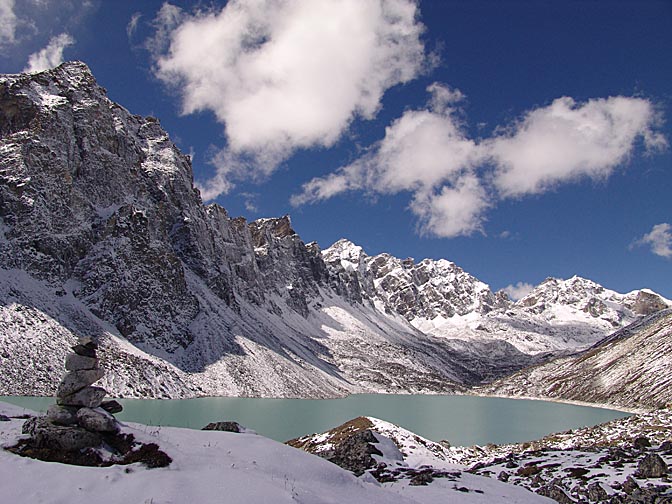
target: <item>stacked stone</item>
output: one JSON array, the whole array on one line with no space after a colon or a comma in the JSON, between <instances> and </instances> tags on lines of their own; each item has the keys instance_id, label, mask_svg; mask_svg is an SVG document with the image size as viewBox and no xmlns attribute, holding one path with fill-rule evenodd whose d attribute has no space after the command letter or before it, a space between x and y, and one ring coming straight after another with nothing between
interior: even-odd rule
<instances>
[{"instance_id":1,"label":"stacked stone","mask_svg":"<svg viewBox=\"0 0 672 504\"><path fill-rule=\"evenodd\" d=\"M97 446L103 441L99 434L119 432L119 425L113 415L123 409L117 401L103 401L107 390L92 385L105 375L96 354L98 345L92 338L86 337L79 339L77 344L72 347L74 353L68 355L65 362L66 372L58 386L57 395L57 402L49 407L45 417L34 419L24 426L24 432L30 434L38 445L69 450Z\"/></svg>"}]
</instances>

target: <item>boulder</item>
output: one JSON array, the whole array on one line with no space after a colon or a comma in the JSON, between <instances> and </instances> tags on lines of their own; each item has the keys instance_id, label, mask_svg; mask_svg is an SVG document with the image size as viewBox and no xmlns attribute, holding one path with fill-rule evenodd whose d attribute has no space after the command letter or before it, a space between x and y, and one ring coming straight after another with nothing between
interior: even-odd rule
<instances>
[{"instance_id":1,"label":"boulder","mask_svg":"<svg viewBox=\"0 0 672 504\"><path fill-rule=\"evenodd\" d=\"M97 432L119 432L119 426L114 417L110 414L100 408L94 409L86 407L82 407L77 412L77 420L80 426L90 431Z\"/></svg>"},{"instance_id":2,"label":"boulder","mask_svg":"<svg viewBox=\"0 0 672 504\"><path fill-rule=\"evenodd\" d=\"M43 417L31 419L25 422L23 427L24 433L30 434L33 445L38 448L47 448L56 450L73 451L77 451L86 448L94 448L102 445L102 437L98 434L87 430L77 426L63 426L54 424Z\"/></svg>"},{"instance_id":3,"label":"boulder","mask_svg":"<svg viewBox=\"0 0 672 504\"><path fill-rule=\"evenodd\" d=\"M100 406L104 398L107 393L105 389L98 387L87 387L73 394L57 398L57 404L62 405L75 406L79 406L93 408Z\"/></svg>"},{"instance_id":4,"label":"boulder","mask_svg":"<svg viewBox=\"0 0 672 504\"><path fill-rule=\"evenodd\" d=\"M80 337L77 344L70 348L78 355L92 358L96 358L96 349L98 348L98 344L90 337Z\"/></svg>"},{"instance_id":5,"label":"boulder","mask_svg":"<svg viewBox=\"0 0 672 504\"><path fill-rule=\"evenodd\" d=\"M634 491L639 490L640 487L638 483L630 476L628 476L622 485L622 491L629 495L633 493Z\"/></svg>"},{"instance_id":6,"label":"boulder","mask_svg":"<svg viewBox=\"0 0 672 504\"><path fill-rule=\"evenodd\" d=\"M606 490L599 483L595 482L588 485L587 489L587 493L588 499L592 502L603 502L607 500L609 496Z\"/></svg>"},{"instance_id":7,"label":"boulder","mask_svg":"<svg viewBox=\"0 0 672 504\"><path fill-rule=\"evenodd\" d=\"M54 423L62 425L72 425L77 423L77 409L76 407L53 404L49 406L49 407L46 413L46 419Z\"/></svg>"},{"instance_id":8,"label":"boulder","mask_svg":"<svg viewBox=\"0 0 672 504\"><path fill-rule=\"evenodd\" d=\"M70 395L81 390L99 380L104 376L104 371L101 369L91 369L91 370L69 371L62 379L57 390L57 396L62 397Z\"/></svg>"},{"instance_id":9,"label":"boulder","mask_svg":"<svg viewBox=\"0 0 672 504\"><path fill-rule=\"evenodd\" d=\"M645 436L641 436L634 439L632 444L633 448L637 449L638 450L645 450L650 447L651 447L651 443L649 439Z\"/></svg>"},{"instance_id":10,"label":"boulder","mask_svg":"<svg viewBox=\"0 0 672 504\"><path fill-rule=\"evenodd\" d=\"M224 421L220 422L214 422L210 423L200 430L212 430L232 432L236 433L240 433L244 431L244 429L241 425L234 421Z\"/></svg>"},{"instance_id":11,"label":"boulder","mask_svg":"<svg viewBox=\"0 0 672 504\"><path fill-rule=\"evenodd\" d=\"M94 357L90 357L79 355L75 353L72 353L67 355L65 362L65 367L68 371L91 370L98 369L99 365L99 360Z\"/></svg>"},{"instance_id":12,"label":"boulder","mask_svg":"<svg viewBox=\"0 0 672 504\"><path fill-rule=\"evenodd\" d=\"M640 460L637 467L636 476L643 478L659 478L668 474L668 467L664 460L657 454L653 453L649 453L644 458Z\"/></svg>"},{"instance_id":13,"label":"boulder","mask_svg":"<svg viewBox=\"0 0 672 504\"><path fill-rule=\"evenodd\" d=\"M3 414L0 414L0 421L11 421L11 419L7 416Z\"/></svg>"}]
</instances>

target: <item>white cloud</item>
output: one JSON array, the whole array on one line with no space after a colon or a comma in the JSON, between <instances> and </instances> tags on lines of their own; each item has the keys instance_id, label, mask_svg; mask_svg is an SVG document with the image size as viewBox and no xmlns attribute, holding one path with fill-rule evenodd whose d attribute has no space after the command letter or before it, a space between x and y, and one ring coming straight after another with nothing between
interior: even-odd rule
<instances>
[{"instance_id":1,"label":"white cloud","mask_svg":"<svg viewBox=\"0 0 672 504\"><path fill-rule=\"evenodd\" d=\"M171 6L171 16L165 16L170 4L165 4L160 13L168 22L156 18L158 41L170 41L167 49L152 41L157 76L180 91L184 114L210 110L225 127L227 147L216 161L218 172L215 179L206 183L204 194L211 198L231 187L231 179L249 175L266 176L297 149L333 146L356 116L369 120L376 115L384 92L390 87L413 79L422 71L427 60L420 37L425 27L417 21L418 9L414 0L298 0L288 1L266 0L231 0L219 11L203 11L188 15Z\"/></svg>"},{"instance_id":2,"label":"white cloud","mask_svg":"<svg viewBox=\"0 0 672 504\"><path fill-rule=\"evenodd\" d=\"M139 12L135 12L131 17L127 25L126 30L127 36L129 40L132 39L137 29L139 21L143 15Z\"/></svg>"},{"instance_id":3,"label":"white cloud","mask_svg":"<svg viewBox=\"0 0 672 504\"><path fill-rule=\"evenodd\" d=\"M514 285L509 285L502 290L507 293L509 297L515 301L521 299L530 293L534 288L534 286L528 283L518 282Z\"/></svg>"},{"instance_id":4,"label":"white cloud","mask_svg":"<svg viewBox=\"0 0 672 504\"><path fill-rule=\"evenodd\" d=\"M431 95L426 109L407 111L387 128L384 138L353 163L323 177L313 179L302 186L302 191L292 197L291 203L296 206L328 199L346 191L361 190L377 194L392 194L404 191L413 192L410 210L419 217L419 232L442 237L450 237L481 232L487 210L503 199L544 192L558 185L584 177L605 178L631 156L639 138L649 151L666 148L668 142L656 129L660 121L653 104L646 99L622 96L591 100L581 105L566 97L555 100L551 105L533 110L503 132L478 142L467 137L457 116L456 103L464 98L461 92L436 83L427 88Z\"/></svg>"},{"instance_id":5,"label":"white cloud","mask_svg":"<svg viewBox=\"0 0 672 504\"><path fill-rule=\"evenodd\" d=\"M497 136L485 142L483 146L497 166L494 176L494 184L502 197L518 197L528 194L541 193L559 184L585 177L605 179L632 154L636 139L642 138L648 150L666 147L666 141L662 135L653 131L657 119L653 104L646 99L619 96L603 99L594 99L579 105L570 97L557 98L551 105L530 111L505 134Z\"/></svg>"},{"instance_id":6,"label":"white cloud","mask_svg":"<svg viewBox=\"0 0 672 504\"><path fill-rule=\"evenodd\" d=\"M0 45L7 44L13 44L15 40L18 19L14 11L15 4L15 0L0 0Z\"/></svg>"},{"instance_id":7,"label":"white cloud","mask_svg":"<svg viewBox=\"0 0 672 504\"><path fill-rule=\"evenodd\" d=\"M29 56L27 65L22 72L38 72L52 68L57 66L63 62L63 50L74 43L74 39L67 33L63 33L50 40L47 46L39 51L34 53Z\"/></svg>"},{"instance_id":8,"label":"white cloud","mask_svg":"<svg viewBox=\"0 0 672 504\"><path fill-rule=\"evenodd\" d=\"M447 238L471 234L478 231L482 232L482 222L484 218L484 211L489 207L488 198L486 192L475 175L469 174L463 176L450 186L443 186L437 194L416 193L410 207L411 211L419 217L419 227L421 235L430 235Z\"/></svg>"},{"instance_id":9,"label":"white cloud","mask_svg":"<svg viewBox=\"0 0 672 504\"><path fill-rule=\"evenodd\" d=\"M422 233L446 237L470 234L481 229L482 215L488 204L485 190L470 169L478 160L480 155L476 143L466 137L455 117L456 109L450 106L464 97L460 91L435 83L427 87L430 97L427 109L407 111L387 128L383 140L374 145L368 153L353 163L323 178L316 178L303 185L301 193L293 196L290 202L296 206L331 198L339 193L359 189L382 194L393 194L408 190L414 194L410 208L420 219L420 229Z\"/></svg>"},{"instance_id":10,"label":"white cloud","mask_svg":"<svg viewBox=\"0 0 672 504\"><path fill-rule=\"evenodd\" d=\"M666 258L672 259L672 226L668 223L661 223L653 226L652 230L636 241L633 245L649 245L653 254Z\"/></svg>"}]
</instances>

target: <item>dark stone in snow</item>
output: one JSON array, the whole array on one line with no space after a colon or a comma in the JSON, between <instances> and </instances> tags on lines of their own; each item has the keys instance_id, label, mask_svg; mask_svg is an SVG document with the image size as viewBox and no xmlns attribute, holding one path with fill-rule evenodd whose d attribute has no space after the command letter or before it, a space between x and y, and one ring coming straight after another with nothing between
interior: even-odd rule
<instances>
[{"instance_id":1,"label":"dark stone in snow","mask_svg":"<svg viewBox=\"0 0 672 504\"><path fill-rule=\"evenodd\" d=\"M632 477L628 476L622 486L622 490L627 494L631 494L632 493L640 488L639 485Z\"/></svg>"},{"instance_id":2,"label":"dark stone in snow","mask_svg":"<svg viewBox=\"0 0 672 504\"><path fill-rule=\"evenodd\" d=\"M667 475L668 471L667 463L658 455L654 453L648 453L638 464L636 475L642 478L659 478Z\"/></svg>"},{"instance_id":3,"label":"dark stone in snow","mask_svg":"<svg viewBox=\"0 0 672 504\"><path fill-rule=\"evenodd\" d=\"M548 486L543 486L535 492L540 495L550 498L561 504L575 504L575 501L568 496L562 488L556 485L550 485Z\"/></svg>"},{"instance_id":4,"label":"dark stone in snow","mask_svg":"<svg viewBox=\"0 0 672 504\"><path fill-rule=\"evenodd\" d=\"M600 502L604 501L608 499L608 495L605 489L598 483L591 483L587 488L587 493L588 497L591 502Z\"/></svg>"},{"instance_id":5,"label":"dark stone in snow","mask_svg":"<svg viewBox=\"0 0 672 504\"><path fill-rule=\"evenodd\" d=\"M371 455L382 455L382 453L372 445L378 441L374 434L369 428L355 433L331 450L320 455L326 459L345 469L350 471L359 476L365 472L366 470L375 466L376 462Z\"/></svg>"},{"instance_id":6,"label":"dark stone in snow","mask_svg":"<svg viewBox=\"0 0 672 504\"><path fill-rule=\"evenodd\" d=\"M647 437L643 436L634 439L632 444L635 449L641 450L645 450L645 449L650 447L651 445L650 441Z\"/></svg>"},{"instance_id":7,"label":"dark stone in snow","mask_svg":"<svg viewBox=\"0 0 672 504\"><path fill-rule=\"evenodd\" d=\"M220 422L214 422L210 423L200 430L212 430L239 433L243 432L244 429L241 425L234 421L224 421Z\"/></svg>"},{"instance_id":8,"label":"dark stone in snow","mask_svg":"<svg viewBox=\"0 0 672 504\"><path fill-rule=\"evenodd\" d=\"M11 421L11 420L8 416L1 414L0 415L0 421Z\"/></svg>"}]
</instances>

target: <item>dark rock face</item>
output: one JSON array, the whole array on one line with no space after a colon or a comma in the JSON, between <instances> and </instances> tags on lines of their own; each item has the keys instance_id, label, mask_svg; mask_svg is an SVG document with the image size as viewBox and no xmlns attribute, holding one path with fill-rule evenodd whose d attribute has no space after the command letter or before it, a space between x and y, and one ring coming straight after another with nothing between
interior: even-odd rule
<instances>
[{"instance_id":1,"label":"dark rock face","mask_svg":"<svg viewBox=\"0 0 672 504\"><path fill-rule=\"evenodd\" d=\"M372 430L366 430L357 432L350 436L332 450L320 453L320 456L347 470L352 472L358 476L364 473L368 469L372 468L377 465L376 461L371 455L383 455L374 445L378 442Z\"/></svg>"},{"instance_id":2,"label":"dark rock face","mask_svg":"<svg viewBox=\"0 0 672 504\"><path fill-rule=\"evenodd\" d=\"M664 460L657 454L653 453L649 453L638 463L637 472L638 476L644 478L659 478L668 475L668 467Z\"/></svg>"},{"instance_id":3,"label":"dark rock face","mask_svg":"<svg viewBox=\"0 0 672 504\"><path fill-rule=\"evenodd\" d=\"M664 309L668 307L666 304L657 294L644 291L640 291L637 295L635 302L632 309L635 312L642 315L649 315Z\"/></svg>"}]
</instances>

